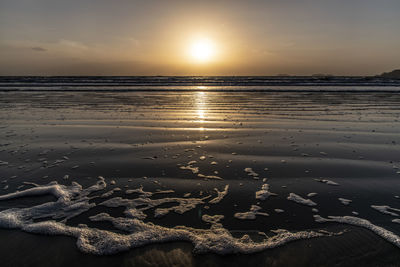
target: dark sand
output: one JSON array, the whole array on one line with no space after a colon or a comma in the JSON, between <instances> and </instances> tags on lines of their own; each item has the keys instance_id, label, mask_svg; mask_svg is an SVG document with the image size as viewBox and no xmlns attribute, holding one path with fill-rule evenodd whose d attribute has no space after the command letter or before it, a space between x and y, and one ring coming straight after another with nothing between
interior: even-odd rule
<instances>
[{"instance_id":1,"label":"dark sand","mask_svg":"<svg viewBox=\"0 0 400 267\"><path fill-rule=\"evenodd\" d=\"M1 266L103 266L107 265L136 266L213 266L223 265L240 266L246 265L289 266L400 266L400 249L366 229L338 223L316 223L312 215L356 216L351 212L400 236L400 224L391 221L397 217L379 213L370 205L385 205L400 209L400 199L394 197L400 195L400 134L400 96L396 94L378 93L288 93L148 92L116 93L66 92L42 93L38 92L0 93L0 160L9 164L0 165L1 195L32 187L23 182L46 184L54 180L64 185L75 181L86 187L92 185L102 175L108 183L107 191L115 187L123 189L111 196L125 196L125 189L134 189L142 185L146 191L173 189L179 198L188 192L193 197L200 197L200 191L215 196L214 188L222 189L229 183L229 192L220 203L205 208L203 204L183 214L172 213L160 218L153 218L154 209L148 210L145 221L168 227L180 225L206 229L210 226L200 219L203 214L221 214L226 217L220 222L236 236L248 234L255 240L263 238L256 233L262 231L268 234L274 229L294 231L323 229L334 232L346 231L341 235L297 241L256 254L221 256L213 254L193 255L191 244L181 242L149 245L112 256L95 256L82 253L75 246L75 239L63 236L51 237L23 233L18 230L0 230L0 252ZM111 208L97 206L68 221L67 225L86 224L90 227L115 231L110 223L89 221L88 217L105 211L116 217L124 216L124 208ZM55 200L51 195L0 201L0 210L16 207L26 207ZM319 193L310 199L317 203L318 213L312 212L310 207L286 200L290 192L304 197L311 192ZM257 220L237 220L233 214L248 211L252 204L258 204L269 216L257 216ZM178 168L195 159L200 174L220 176L223 180L203 179L190 171ZM272 192L278 194L263 201L256 200L254 196L264 183L268 183ZM334 186L319 182L314 179L328 179L340 185ZM255 179L243 170L251 167L259 176ZM343 205L337 198L352 199L350 205ZM284 213L276 213L273 209L283 209ZM65 161L53 164L64 157L68 157ZM157 198L167 197L160 193ZM62 178L69 174L68 181ZM98 204L103 200L93 199Z\"/></svg>"}]
</instances>

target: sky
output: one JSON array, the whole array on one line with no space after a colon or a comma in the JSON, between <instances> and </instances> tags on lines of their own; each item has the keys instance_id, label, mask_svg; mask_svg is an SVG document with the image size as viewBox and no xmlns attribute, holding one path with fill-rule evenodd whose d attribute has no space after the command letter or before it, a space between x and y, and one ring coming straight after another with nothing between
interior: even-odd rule
<instances>
[{"instance_id":1,"label":"sky","mask_svg":"<svg viewBox=\"0 0 400 267\"><path fill-rule=\"evenodd\" d=\"M373 75L400 68L400 0L394 0L211 0L196 1L186 0L67 0L0 0L0 75L275 75L279 74L298 75L309 75L319 73L339 75ZM193 51L193 47L205 41L209 43L207 60L197 60L203 51Z\"/></svg>"}]
</instances>

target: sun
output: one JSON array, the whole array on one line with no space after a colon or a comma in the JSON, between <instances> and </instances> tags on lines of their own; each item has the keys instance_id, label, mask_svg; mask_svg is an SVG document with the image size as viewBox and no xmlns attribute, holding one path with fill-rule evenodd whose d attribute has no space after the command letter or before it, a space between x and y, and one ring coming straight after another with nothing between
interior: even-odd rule
<instances>
[{"instance_id":1,"label":"sun","mask_svg":"<svg viewBox=\"0 0 400 267\"><path fill-rule=\"evenodd\" d=\"M201 38L203 39L198 39L193 41L190 46L189 49L189 55L192 60L198 63L203 63L211 61L214 58L215 54L215 46L213 42L209 39L205 38Z\"/></svg>"}]
</instances>

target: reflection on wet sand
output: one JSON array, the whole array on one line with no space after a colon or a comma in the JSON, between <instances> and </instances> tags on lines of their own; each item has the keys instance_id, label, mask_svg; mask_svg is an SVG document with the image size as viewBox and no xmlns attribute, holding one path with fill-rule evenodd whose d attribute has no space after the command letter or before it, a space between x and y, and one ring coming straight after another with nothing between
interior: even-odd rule
<instances>
[{"instance_id":1,"label":"reflection on wet sand","mask_svg":"<svg viewBox=\"0 0 400 267\"><path fill-rule=\"evenodd\" d=\"M327 236L286 245L277 251L284 251L292 256L301 254L303 244L310 244L304 263L318 264L310 251L319 251L318 245L332 250L337 246L351 246L355 254L367 258L368 253L384 254L395 249L388 241L381 251L374 250L375 241L384 242L378 236L381 228L386 229L386 236L397 237L400 232L399 224L394 221L395 215L382 213L388 210L394 214L399 207L398 200L399 139L400 97L394 94L376 93L275 93L209 92L206 87L196 92L71 93L9 92L0 99L2 124L0 130L0 168L2 175L2 214L13 215L11 208L29 207L50 202L46 199L34 202L11 198L15 192L22 192L31 198L54 180L60 185L74 186L66 190L73 200L57 203L65 209L75 212L73 217L67 219L67 230L86 233L92 238L98 229L125 235L138 225L154 235L152 224L162 227L156 229L173 229L177 226L185 227L185 239L194 245L212 231L227 231L224 241L231 240L239 252L255 252L249 248L271 238L294 237L276 229L285 229L292 233L323 233ZM191 244L184 248L176 245L179 249L164 254L164 247L158 262L166 260L169 266L177 258L188 259L178 264L198 264L197 257L191 254ZM64 229L63 217L54 210L26 217L26 210L19 211L24 230L36 229L29 218L41 221L47 218L58 220L60 229ZM107 187L91 194L89 199L80 193L79 184L85 190L97 182L98 176L104 177ZM223 253L226 243L214 238L221 250L205 250L209 252ZM290 259L279 256L277 252L262 252L283 262ZM348 225L354 220L354 224L375 231L378 235ZM99 234L88 243L94 248L98 245ZM159 253L143 248L142 252L153 255ZM362 243L367 244L365 250L354 249ZM130 261L141 261L140 254L136 254ZM335 220L325 219L332 215L341 217ZM216 255L202 256L216 259Z\"/></svg>"}]
</instances>

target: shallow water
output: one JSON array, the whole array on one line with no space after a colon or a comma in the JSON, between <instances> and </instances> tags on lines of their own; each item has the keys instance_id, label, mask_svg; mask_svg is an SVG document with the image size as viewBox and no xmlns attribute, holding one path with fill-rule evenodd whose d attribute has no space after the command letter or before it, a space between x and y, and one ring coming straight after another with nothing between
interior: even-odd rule
<instances>
[{"instance_id":1,"label":"shallow water","mask_svg":"<svg viewBox=\"0 0 400 267\"><path fill-rule=\"evenodd\" d=\"M96 228L123 234L128 234L109 222L93 221L90 217L107 212L113 217L126 217L125 206L111 208L100 204L105 200L114 198L137 199L141 195L125 193L143 186L143 191L155 193L150 199L164 199L162 204L142 210L146 216L142 221L170 228L180 225L196 229L210 229L210 224L201 219L203 215L225 215L219 222L236 240L246 234L258 245L265 237L259 231L273 237L273 229L285 229L293 233L327 230L331 236L318 237L287 244L280 248L257 254L259 260L284 266L294 254L303 257L304 266L319 265L322 259L313 257L312 249L304 254L304 246L316 246L322 242L333 252L327 254L327 265L355 263L345 248L355 249L362 244L366 244L364 250L358 254L358 262L394 263L399 251L393 239L385 240L363 228L335 222L323 223L316 222L314 216L350 216L369 220L372 224L390 231L395 237L400 235L400 224L391 221L399 217L382 213L370 206L388 206L394 209L400 209L399 136L400 95L381 92L324 93L302 92L212 92L204 91L182 92L0 92L0 161L1 195L30 188L43 188L25 182L44 185L56 180L59 184L70 185L73 180L86 188L96 183L98 175L105 178L106 189L94 192L92 196L100 196L114 188L121 188L104 198L94 198L87 201L96 205L65 222L67 226L74 227L86 223L91 230ZM221 250L206 250L207 256L191 255L193 240L186 245L174 244L180 253L184 253L193 266L200 257L210 258L210 264L233 261L236 256L218 258L227 243L221 244ZM47 195L0 201L0 210L28 207L50 202L57 199ZM211 196L182 214L173 210L162 216L155 216L157 208L170 209L177 205L176 201L166 202L165 198L198 199ZM69 238L53 237L41 238L43 245L68 246L68 253L79 259L95 264L97 258L75 252ZM239 220L235 214L249 212L253 204L261 208L258 212L270 215L256 215L254 220ZM314 206L304 205L288 198L291 192L318 205ZM269 184L268 190L273 194L262 200L256 198L256 192L261 190L263 184ZM218 203L208 203L225 189L229 185L227 192ZM133 262L140 260L135 248L129 254L129 260ZM36 240L36 235L18 234L22 240ZM151 242L152 246L139 249L151 254L158 242ZM2 240L9 240L9 232L1 230ZM375 245L377 241L386 244L377 253ZM21 250L21 254L34 254L25 246ZM116 255L119 261L127 257L125 253ZM345 206L338 198L352 201ZM159 190L174 190L169 193L156 193ZM9 254L3 242L3 255ZM160 259L161 265L173 265Z\"/></svg>"}]
</instances>

